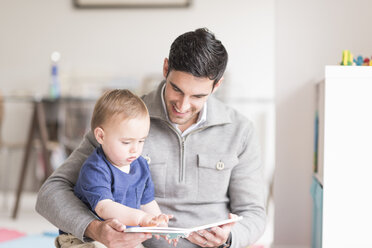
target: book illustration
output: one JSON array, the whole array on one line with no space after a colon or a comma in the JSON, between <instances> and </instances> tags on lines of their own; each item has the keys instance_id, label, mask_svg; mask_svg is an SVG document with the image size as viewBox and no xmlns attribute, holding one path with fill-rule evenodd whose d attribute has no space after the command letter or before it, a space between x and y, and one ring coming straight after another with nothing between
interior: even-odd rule
<instances>
[{"instance_id":1,"label":"book illustration","mask_svg":"<svg viewBox=\"0 0 372 248\"><path fill-rule=\"evenodd\" d=\"M239 221L243 219L242 215L234 218L222 220L217 222L199 226L188 228L165 227L134 227L125 229L125 232L129 232L136 233L140 232L143 233L150 233L154 235L160 235L165 236L169 239L187 238L188 237L190 233L195 232L201 230L209 229L213 227L219 226L230 223Z\"/></svg>"}]
</instances>

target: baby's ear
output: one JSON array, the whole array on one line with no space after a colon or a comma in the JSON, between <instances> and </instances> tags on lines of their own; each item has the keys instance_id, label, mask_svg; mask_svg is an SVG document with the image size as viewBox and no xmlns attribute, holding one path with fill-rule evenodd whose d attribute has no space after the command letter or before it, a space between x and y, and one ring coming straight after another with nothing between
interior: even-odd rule
<instances>
[{"instance_id":1,"label":"baby's ear","mask_svg":"<svg viewBox=\"0 0 372 248\"><path fill-rule=\"evenodd\" d=\"M100 127L96 127L94 130L94 135L96 139L99 144L102 144L104 139L104 130Z\"/></svg>"}]
</instances>

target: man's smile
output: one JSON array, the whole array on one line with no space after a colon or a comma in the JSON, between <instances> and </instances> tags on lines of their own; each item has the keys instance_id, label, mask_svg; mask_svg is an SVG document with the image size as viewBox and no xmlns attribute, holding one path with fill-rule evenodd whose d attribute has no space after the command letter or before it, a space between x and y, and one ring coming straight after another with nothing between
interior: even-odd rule
<instances>
[{"instance_id":1,"label":"man's smile","mask_svg":"<svg viewBox=\"0 0 372 248\"><path fill-rule=\"evenodd\" d=\"M189 111L188 110L183 112L177 108L178 107L174 104L172 104L172 106L173 112L177 115L181 115L182 116L188 113Z\"/></svg>"}]
</instances>

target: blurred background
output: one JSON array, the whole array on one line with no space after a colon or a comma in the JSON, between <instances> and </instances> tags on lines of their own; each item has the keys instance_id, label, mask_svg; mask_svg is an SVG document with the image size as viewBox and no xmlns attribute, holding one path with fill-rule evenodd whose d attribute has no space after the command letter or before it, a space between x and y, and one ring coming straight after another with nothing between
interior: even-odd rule
<instances>
[{"instance_id":1,"label":"blurred background","mask_svg":"<svg viewBox=\"0 0 372 248\"><path fill-rule=\"evenodd\" d=\"M34 196L44 179L47 165L43 156L43 143L35 131L35 139L32 143L16 218L13 221L16 190L19 186L23 157L29 131L33 118L34 104L35 100L42 99L48 135L47 150L51 152L50 159L52 168L59 166L72 149L74 149L89 126L90 117L95 100L105 90L111 88L127 88L141 95L153 90L162 80L162 66L173 40L181 34L202 27L207 27L223 42L229 54L229 61L223 86L217 93L217 97L228 103L253 120L260 135L265 168L265 177L267 184L267 194L269 198L269 186L273 176L274 154L274 108L273 95L274 59L273 55L274 43L274 7L272 1L255 2L251 1L173 1L189 4L185 7L113 8L79 8L75 6L78 1L48 1L44 0L28 1L1 2L0 19L1 40L0 45L0 75L1 93L4 99L4 114L2 129L3 150L1 160L1 176L2 204L7 225L28 233L37 233L49 228L48 224L28 228L22 221L33 213ZM51 95L50 89L52 80L59 80L61 98L57 100L49 99ZM267 233L264 243L270 243L272 239L272 221ZM51 56L53 52L58 52L60 57L56 63L52 61ZM58 78L52 73L52 66L57 66ZM41 217L36 214L35 221L44 223ZM111 1L94 1L108 5ZM84 4L90 1L79 1ZM163 1L148 1L154 3Z\"/></svg>"},{"instance_id":2,"label":"blurred background","mask_svg":"<svg viewBox=\"0 0 372 248\"><path fill-rule=\"evenodd\" d=\"M48 138L46 149L51 152L51 168L57 167L78 143L86 130L94 101L107 88L128 88L140 95L149 92L162 80L162 67L164 58L168 56L170 45L177 36L200 27L207 27L223 42L229 54L229 61L223 86L216 94L223 101L231 105L254 122L260 136L264 165L269 218L267 229L263 237L256 243L265 247L311 247L311 235L312 202L310 192L313 158L313 129L315 102L314 84L323 79L325 65L340 64L342 50L349 49L356 54L371 54L372 35L369 30L371 2L367 0L317 0L311 1L299 0L212 0L174 1L189 4L185 7L113 8L77 8L73 0L52 1L48 0L0 0L0 90L3 101L0 162L1 218L0 228L12 228L27 234L54 231L53 227L33 210L36 193L48 172L43 150L43 138L33 140L30 150L29 162L23 183L17 218L13 220L15 199L21 176L22 161L37 101L43 102ZM53 65L57 66L61 100L50 99L50 84L55 78L51 73ZM50 55L56 51L60 54L60 59L54 65ZM116 1L98 1L106 4ZM148 1L154 3L162 1Z\"/></svg>"}]
</instances>

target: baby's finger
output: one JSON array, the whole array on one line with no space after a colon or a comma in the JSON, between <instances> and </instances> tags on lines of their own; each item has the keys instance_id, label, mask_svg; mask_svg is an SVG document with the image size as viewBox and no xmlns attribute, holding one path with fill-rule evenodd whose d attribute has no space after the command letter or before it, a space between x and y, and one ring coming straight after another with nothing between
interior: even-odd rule
<instances>
[{"instance_id":1,"label":"baby's finger","mask_svg":"<svg viewBox=\"0 0 372 248\"><path fill-rule=\"evenodd\" d=\"M168 240L168 236L166 235L162 235L160 236L166 240Z\"/></svg>"},{"instance_id":2,"label":"baby's finger","mask_svg":"<svg viewBox=\"0 0 372 248\"><path fill-rule=\"evenodd\" d=\"M148 226L157 226L158 224L158 222L155 217L149 221Z\"/></svg>"},{"instance_id":3,"label":"baby's finger","mask_svg":"<svg viewBox=\"0 0 372 248\"><path fill-rule=\"evenodd\" d=\"M158 216L158 222L161 223L168 223L169 221L169 216L165 214L162 214Z\"/></svg>"},{"instance_id":4,"label":"baby's finger","mask_svg":"<svg viewBox=\"0 0 372 248\"><path fill-rule=\"evenodd\" d=\"M178 237L177 239L173 239L173 246L176 247L178 243Z\"/></svg>"}]
</instances>

